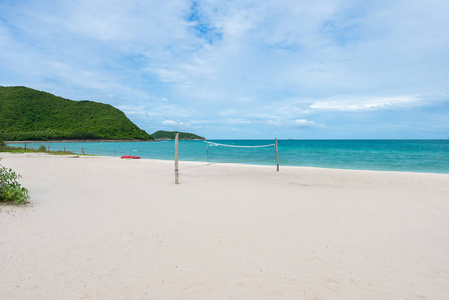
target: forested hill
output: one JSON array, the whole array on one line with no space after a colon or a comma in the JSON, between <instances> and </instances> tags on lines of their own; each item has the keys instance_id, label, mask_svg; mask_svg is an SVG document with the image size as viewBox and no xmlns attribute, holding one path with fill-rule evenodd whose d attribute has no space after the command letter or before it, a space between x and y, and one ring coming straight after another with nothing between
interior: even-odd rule
<instances>
[{"instance_id":1,"label":"forested hill","mask_svg":"<svg viewBox=\"0 0 449 300\"><path fill-rule=\"evenodd\" d=\"M90 101L75 101L62 98L46 92L39 91L25 87L0 87L0 139L11 141L16 140L51 140L74 139L100 139L123 140L155 140L152 136L139 128L127 118L123 112L107 104Z\"/></svg>"},{"instance_id":2,"label":"forested hill","mask_svg":"<svg viewBox=\"0 0 449 300\"><path fill-rule=\"evenodd\" d=\"M156 139L166 139L171 140L175 139L175 135L177 132L175 131L164 131L160 130L153 133L152 136ZM205 138L192 133L180 132L178 132L179 134L178 139L183 140L204 140Z\"/></svg>"}]
</instances>

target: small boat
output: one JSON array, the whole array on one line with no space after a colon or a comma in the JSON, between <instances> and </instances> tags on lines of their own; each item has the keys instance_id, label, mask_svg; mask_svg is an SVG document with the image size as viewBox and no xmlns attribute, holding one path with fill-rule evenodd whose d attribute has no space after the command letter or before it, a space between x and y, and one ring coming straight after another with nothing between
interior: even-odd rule
<instances>
[{"instance_id":1,"label":"small boat","mask_svg":"<svg viewBox=\"0 0 449 300\"><path fill-rule=\"evenodd\" d=\"M126 156L121 156L121 159L140 159L140 157L138 156L134 156L124 155Z\"/></svg>"}]
</instances>

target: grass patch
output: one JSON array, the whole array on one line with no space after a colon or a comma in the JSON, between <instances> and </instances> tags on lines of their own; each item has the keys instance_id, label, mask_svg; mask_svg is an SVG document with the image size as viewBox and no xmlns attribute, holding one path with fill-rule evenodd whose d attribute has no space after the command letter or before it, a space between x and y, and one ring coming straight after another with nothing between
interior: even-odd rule
<instances>
[{"instance_id":1,"label":"grass patch","mask_svg":"<svg viewBox=\"0 0 449 300\"><path fill-rule=\"evenodd\" d=\"M5 146L0 146L0 152L19 153L46 153L54 155L73 155L74 153L70 151L50 151L46 150L46 148L43 144L39 149L35 149L29 148L25 149L24 147L16 147L4 145Z\"/></svg>"}]
</instances>

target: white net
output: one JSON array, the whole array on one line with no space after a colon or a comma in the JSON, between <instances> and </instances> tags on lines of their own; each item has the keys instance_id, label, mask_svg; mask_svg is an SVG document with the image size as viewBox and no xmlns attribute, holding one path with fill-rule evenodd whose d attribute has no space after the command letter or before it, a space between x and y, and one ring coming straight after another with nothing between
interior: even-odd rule
<instances>
[{"instance_id":1,"label":"white net","mask_svg":"<svg viewBox=\"0 0 449 300\"><path fill-rule=\"evenodd\" d=\"M207 141L205 141L206 145L206 154L207 162L212 163L241 163L271 165L276 164L276 159L275 144L257 144L249 145L239 144L236 142L227 144Z\"/></svg>"}]
</instances>

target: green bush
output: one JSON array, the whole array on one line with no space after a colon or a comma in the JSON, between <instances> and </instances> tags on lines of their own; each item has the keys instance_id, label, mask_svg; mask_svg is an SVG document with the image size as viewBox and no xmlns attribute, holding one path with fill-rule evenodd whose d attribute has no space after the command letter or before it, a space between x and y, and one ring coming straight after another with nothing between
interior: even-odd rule
<instances>
[{"instance_id":1,"label":"green bush","mask_svg":"<svg viewBox=\"0 0 449 300\"><path fill-rule=\"evenodd\" d=\"M38 150L40 152L46 152L47 150L47 148L43 145L41 145Z\"/></svg>"},{"instance_id":2,"label":"green bush","mask_svg":"<svg viewBox=\"0 0 449 300\"><path fill-rule=\"evenodd\" d=\"M29 197L29 193L27 189L21 186L21 184L17 180L22 177L11 169L7 169L5 166L0 166L0 202L15 202L19 204L28 202Z\"/></svg>"}]
</instances>

